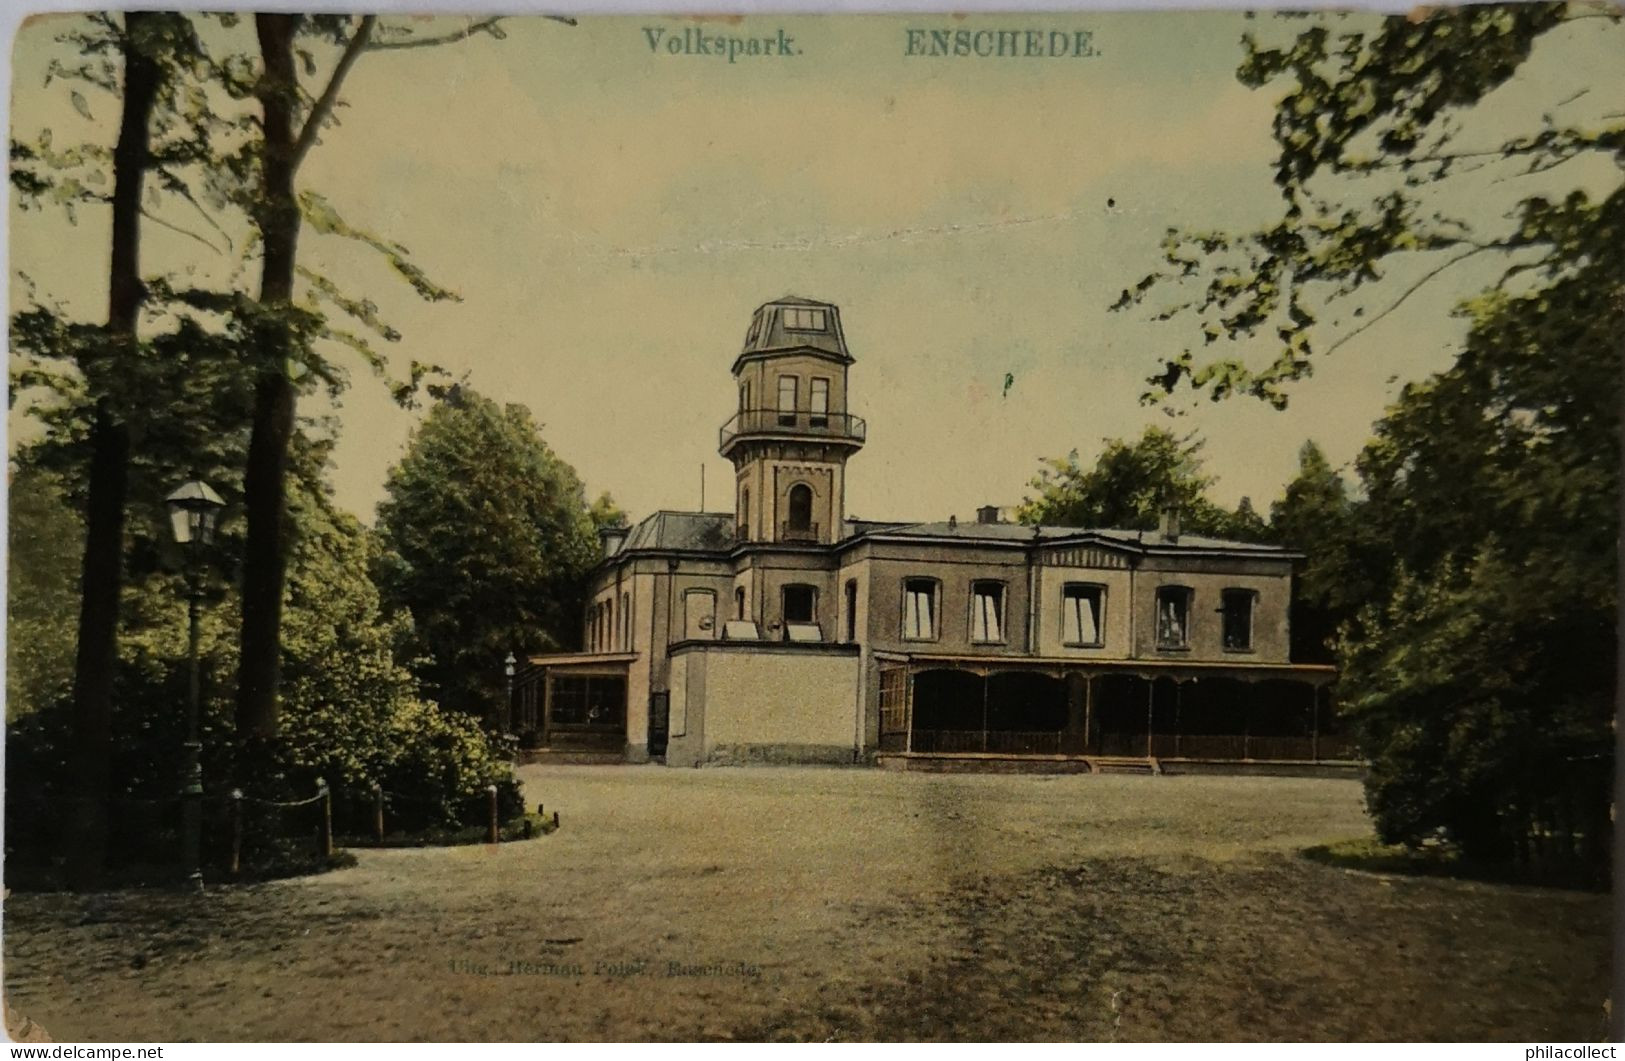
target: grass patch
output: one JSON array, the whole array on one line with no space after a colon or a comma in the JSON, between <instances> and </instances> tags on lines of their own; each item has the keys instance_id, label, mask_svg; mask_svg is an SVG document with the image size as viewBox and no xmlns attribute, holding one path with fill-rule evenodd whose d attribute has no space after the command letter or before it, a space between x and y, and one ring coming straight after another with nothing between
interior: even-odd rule
<instances>
[{"instance_id":1,"label":"grass patch","mask_svg":"<svg viewBox=\"0 0 1625 1061\"><path fill-rule=\"evenodd\" d=\"M356 848L371 848L453 846L489 843L488 825L453 827L434 827L420 831L387 833L382 840L372 836L347 836L338 839L344 846ZM545 817L532 813L526 813L501 825L499 829L500 842L510 842L538 838L557 829L551 815Z\"/></svg>"},{"instance_id":2,"label":"grass patch","mask_svg":"<svg viewBox=\"0 0 1625 1061\"><path fill-rule=\"evenodd\" d=\"M1447 844L1433 844L1417 847L1383 843L1372 836L1342 840L1306 848L1301 853L1308 860L1333 867L1381 874L1438 877L1502 884L1536 885L1594 891L1607 890L1607 882L1599 882L1582 868L1570 865L1532 866L1474 861L1464 857L1457 847Z\"/></svg>"}]
</instances>

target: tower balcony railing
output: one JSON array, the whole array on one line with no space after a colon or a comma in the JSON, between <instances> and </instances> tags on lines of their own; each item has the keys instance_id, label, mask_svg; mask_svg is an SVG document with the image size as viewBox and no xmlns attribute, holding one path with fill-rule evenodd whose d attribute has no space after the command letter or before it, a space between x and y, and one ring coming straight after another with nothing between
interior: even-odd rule
<instances>
[{"instance_id":1,"label":"tower balcony railing","mask_svg":"<svg viewBox=\"0 0 1625 1061\"><path fill-rule=\"evenodd\" d=\"M788 542L817 542L819 538L819 524L813 523L798 526L789 521L782 521L780 529L780 540Z\"/></svg>"},{"instance_id":2,"label":"tower balcony railing","mask_svg":"<svg viewBox=\"0 0 1625 1061\"><path fill-rule=\"evenodd\" d=\"M786 434L863 442L866 437L866 422L860 417L844 413L820 413L802 410L751 409L738 412L721 427L719 434L719 446L725 447L736 437L748 434Z\"/></svg>"}]
</instances>

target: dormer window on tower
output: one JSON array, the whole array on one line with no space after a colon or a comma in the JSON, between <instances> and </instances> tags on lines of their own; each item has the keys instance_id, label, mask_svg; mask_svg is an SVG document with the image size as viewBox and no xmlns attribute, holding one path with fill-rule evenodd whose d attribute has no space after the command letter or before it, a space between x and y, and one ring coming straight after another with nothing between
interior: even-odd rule
<instances>
[{"instance_id":1,"label":"dormer window on tower","mask_svg":"<svg viewBox=\"0 0 1625 1061\"><path fill-rule=\"evenodd\" d=\"M828 316L826 310L820 308L788 307L782 311L784 327L788 330L800 331L823 332L828 331Z\"/></svg>"}]
</instances>

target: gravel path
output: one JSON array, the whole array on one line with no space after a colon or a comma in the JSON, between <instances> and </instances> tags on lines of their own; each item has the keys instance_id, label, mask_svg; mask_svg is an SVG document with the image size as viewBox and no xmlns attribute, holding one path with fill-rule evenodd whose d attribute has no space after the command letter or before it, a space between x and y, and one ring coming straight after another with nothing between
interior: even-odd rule
<instances>
[{"instance_id":1,"label":"gravel path","mask_svg":"<svg viewBox=\"0 0 1625 1061\"><path fill-rule=\"evenodd\" d=\"M200 900L166 892L9 896L4 907L6 1004L59 1040L552 1039L1583 1039L1599 1035L1608 980L1608 901L1604 896L1354 874L1296 858L1298 848L1367 832L1357 783L1323 779L975 776L816 768L669 770L653 767L525 767L527 796L562 814L558 834L499 847L360 851L357 867L315 877L212 891Z\"/></svg>"}]
</instances>

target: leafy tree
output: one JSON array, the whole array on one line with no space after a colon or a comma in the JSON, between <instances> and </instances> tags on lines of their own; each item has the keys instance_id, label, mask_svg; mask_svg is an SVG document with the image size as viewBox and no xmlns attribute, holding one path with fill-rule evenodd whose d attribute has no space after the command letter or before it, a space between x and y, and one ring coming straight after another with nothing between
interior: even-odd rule
<instances>
[{"instance_id":1,"label":"leafy tree","mask_svg":"<svg viewBox=\"0 0 1625 1061\"><path fill-rule=\"evenodd\" d=\"M109 303L105 326L79 329L71 350L54 351L76 364L88 413L89 468L74 675L74 745L84 788L79 826L70 854L75 878L88 884L100 871L106 839L105 801L109 774L113 680L121 589L127 467L130 448L130 408L123 384L139 349L137 327L146 293L139 270L143 190L155 157L153 134L155 116L173 109L178 70L197 56L196 39L183 15L131 11L121 25L106 15L90 18L87 29L64 35L83 61L78 67L53 69L68 80L105 87L122 98L119 131L113 149L70 151L69 166L88 156L106 160L111 171L112 193L106 197L81 180L55 180L30 163L65 164L50 157L49 137L37 150L14 146L12 181L25 205L48 197L71 208L76 201L106 201L111 211L111 243L108 261ZM75 89L73 99L83 111L83 99ZM169 123L159 119L160 136Z\"/></svg>"},{"instance_id":2,"label":"leafy tree","mask_svg":"<svg viewBox=\"0 0 1625 1061\"><path fill-rule=\"evenodd\" d=\"M1185 383L1218 399L1237 392L1285 405L1290 384L1310 374L1313 363L1381 320L1425 285L1470 260L1498 259L1503 279L1538 289L1599 258L1617 258L1625 236L1625 185L1597 200L1582 182L1564 190L1558 177L1533 178L1579 158L1625 160L1625 119L1586 90L1553 101L1537 123L1493 146L1473 142L1469 112L1480 103L1494 106L1498 89L1515 79L1543 42L1555 47L1585 32L1621 35L1619 10L1564 2L1437 7L1417 16L1388 16L1374 28L1333 29L1327 14L1279 47L1263 43L1263 33L1246 33L1238 78L1249 87L1279 91L1273 130L1278 152L1275 179L1284 206L1279 220L1250 232L1171 229L1163 243L1165 266L1123 292L1114 309L1155 305L1158 319L1192 321L1208 349L1226 340L1277 344L1274 357L1260 369L1233 355L1201 360L1187 347L1150 380L1152 401ZM1460 214L1495 179L1520 179L1532 190L1506 217L1487 223ZM1322 335L1330 314L1334 339Z\"/></svg>"},{"instance_id":3,"label":"leafy tree","mask_svg":"<svg viewBox=\"0 0 1625 1061\"><path fill-rule=\"evenodd\" d=\"M1332 662L1332 647L1339 625L1370 597L1352 557L1356 527L1355 507L1344 479L1329 463L1320 447L1311 439L1300 448L1298 474L1286 485L1282 498L1271 506L1270 528L1275 541L1304 553L1306 558L1295 576L1291 622L1293 658L1307 662Z\"/></svg>"},{"instance_id":4,"label":"leafy tree","mask_svg":"<svg viewBox=\"0 0 1625 1061\"><path fill-rule=\"evenodd\" d=\"M493 782L502 788L508 814L518 810L517 788L502 749L486 738L476 723L421 699L416 678L395 659L395 648L407 632L408 616L387 610L367 573L382 553L378 539L351 516L333 509L323 494L296 489L292 509L299 532L290 571L282 660L285 712L279 746L291 773L307 781L320 775L345 794L344 802L353 813L370 804L365 795L375 782L394 795L394 821L434 824L457 821Z\"/></svg>"},{"instance_id":5,"label":"leafy tree","mask_svg":"<svg viewBox=\"0 0 1625 1061\"><path fill-rule=\"evenodd\" d=\"M83 523L66 501L59 483L48 473L30 467L14 467L9 487L7 627L6 648L6 714L9 721L60 701L72 685L75 636L74 617L78 600L79 546L84 536Z\"/></svg>"},{"instance_id":6,"label":"leafy tree","mask_svg":"<svg viewBox=\"0 0 1625 1061\"><path fill-rule=\"evenodd\" d=\"M53 64L53 75L76 79L117 97L125 94L111 52L136 47L165 73L152 123L160 136L147 150L128 152L157 177L157 191L192 206L228 246L234 233L260 261L260 290L250 298L234 273L223 290L140 276L115 239L114 266L128 275L113 289L136 292L156 322L179 320L233 348L234 389L248 388L251 411L244 494L248 531L242 566L246 594L244 672L239 683L239 723L244 735L270 736L275 729L280 600L289 540L283 515L297 396L321 384L336 392L345 386L344 372L328 355L337 346L359 355L374 372L387 376L387 363L368 339L338 324L344 317L386 342L400 338L368 299L347 294L336 282L296 262L300 229L357 241L375 251L426 300L455 298L414 265L403 247L349 224L320 194L296 186L299 166L332 125L346 75L363 53L431 46L485 34L501 38L500 18L469 21L448 34L366 17L272 14L253 16L139 16L164 31L125 32L108 17L91 16L88 29L61 37L90 58L82 64ZM34 143L13 141L13 183L26 201L74 206L107 201L95 189L106 180L107 150L96 144L56 147L48 129ZM85 336L48 304L34 311L35 358L71 364L72 372L31 370L18 382L47 385L71 405L109 395L142 394L151 362L127 343L118 386L100 386L87 367ZM408 404L431 367L413 363L404 379L388 381L397 400ZM89 521L104 565L115 541L108 517ZM139 212L219 252L219 246L132 201ZM301 85L301 72L314 79L330 53L332 65L314 93ZM206 49L193 29L204 18L219 23ZM247 23L254 28L253 48L243 49L237 33ZM107 579L86 580L87 594L103 593ZM116 512L112 491L89 491ZM111 615L99 597L86 614ZM120 422L115 436L129 452L128 432ZM108 456L103 480L124 464ZM111 627L104 623L102 650L111 652ZM74 105L88 115L87 104L75 89ZM115 188L115 210L129 197Z\"/></svg>"},{"instance_id":7,"label":"leafy tree","mask_svg":"<svg viewBox=\"0 0 1625 1061\"><path fill-rule=\"evenodd\" d=\"M1206 493L1215 480L1205 473L1201 451L1205 443L1194 435L1182 437L1154 425L1132 443L1117 439L1108 440L1093 467L1084 468L1075 450L1065 458L1049 460L1030 484L1037 496L1026 498L1017 512L1022 523L1149 530L1157 527L1162 511L1171 506L1179 511L1183 531L1218 536L1260 536L1265 529L1248 502L1245 513L1231 513L1207 498Z\"/></svg>"},{"instance_id":8,"label":"leafy tree","mask_svg":"<svg viewBox=\"0 0 1625 1061\"><path fill-rule=\"evenodd\" d=\"M479 716L491 716L503 693L502 661L507 651L528 652L576 644L584 576L598 556L595 516L614 519L619 513L605 497L589 508L576 472L547 446L529 410L517 404L502 406L461 385L436 404L414 434L404 459L388 473L387 497L378 509L378 529L384 549L376 569L386 603L411 612L419 677L443 705Z\"/></svg>"},{"instance_id":9,"label":"leafy tree","mask_svg":"<svg viewBox=\"0 0 1625 1061\"><path fill-rule=\"evenodd\" d=\"M486 785L497 784L504 817L521 809L506 748L487 738L476 723L420 698L416 681L393 657L407 617L385 611L366 570L377 550L376 539L351 516L334 510L321 486L311 484L310 465L320 464L321 449L298 442L290 508L296 543L289 573L282 672L286 675L282 734L271 763L253 762L256 772L272 765L289 793L303 796L320 776L332 784L339 827L359 831L370 829L371 788L376 782L390 794L389 819L398 829L483 820ZM110 779L119 819L140 827L115 831L111 861L116 864L149 858L164 843L152 820L129 819L131 801L173 801L180 781L178 751L184 738L187 667L186 606L181 578L173 571L156 570L130 580L121 619ZM82 790L71 758L68 704L59 698L10 723L7 740L7 852L28 866L48 854L63 829L60 810ZM210 580L212 599L202 613L200 648L205 791L217 796L247 781L235 736L232 693L241 600L227 579ZM266 824L262 812L250 864L263 864L278 823ZM228 526L223 548L240 547L241 526ZM227 834L220 820L210 834L217 849Z\"/></svg>"},{"instance_id":10,"label":"leafy tree","mask_svg":"<svg viewBox=\"0 0 1625 1061\"><path fill-rule=\"evenodd\" d=\"M1625 328L1625 297L1590 272L1598 263L1536 295L1488 294L1467 307L1473 322L1466 349L1452 369L1407 388L1358 462L1369 498L1358 510L1359 524L1387 544L1361 543L1372 603L1346 627L1342 647L1345 697L1374 766L1367 791L1381 831L1395 839L1413 840L1440 827L1485 858L1528 857L1530 837L1555 837L1572 846L1562 854L1601 865L1611 773L1617 610L1620 392L1618 337Z\"/></svg>"},{"instance_id":11,"label":"leafy tree","mask_svg":"<svg viewBox=\"0 0 1625 1061\"><path fill-rule=\"evenodd\" d=\"M378 317L371 301L345 295L335 283L296 262L301 226L358 241L379 253L427 301L455 300L457 295L429 279L410 259L404 247L349 225L323 197L298 190L298 169L334 118L347 75L364 53L441 45L484 34L501 40L500 17L472 20L449 34L421 34L406 26L383 26L375 16L359 17L265 13L254 16L261 70L251 83L235 78L238 91L246 87L260 105L259 142L240 160L233 192L256 226L262 249L259 295L244 324L255 382L254 410L244 482L247 531L243 568L244 611L236 714L240 736L253 741L270 741L277 732L281 611L288 547L284 517L288 456L299 390L288 369L299 364L321 379L335 381L334 368L315 345L318 338L343 343L382 373L383 361L364 338L330 325L319 307L326 302L389 342L400 335ZM298 46L305 38L340 49L321 91L309 95L300 82L300 60L312 76L317 66L311 51ZM408 380L392 386L399 401L409 402L419 383L434 367L413 363ZM296 299L297 281L307 281L307 298Z\"/></svg>"},{"instance_id":12,"label":"leafy tree","mask_svg":"<svg viewBox=\"0 0 1625 1061\"><path fill-rule=\"evenodd\" d=\"M1223 532L1221 536L1237 540L1252 541L1265 541L1270 539L1273 532L1267 521L1256 511L1250 497L1244 495L1239 501L1236 509L1230 514Z\"/></svg>"},{"instance_id":13,"label":"leafy tree","mask_svg":"<svg viewBox=\"0 0 1625 1061\"><path fill-rule=\"evenodd\" d=\"M1165 266L1123 292L1116 309L1155 305L1159 319L1192 323L1216 356L1200 359L1187 347L1151 378L1151 401L1186 385L1216 398L1245 393L1284 406L1291 383L1440 277L1474 261L1493 275L1493 286L1459 308L1469 327L1451 369L1407 386L1356 463L1365 498L1352 504L1340 534L1338 486L1306 460L1297 493L1278 514L1283 537L1325 533L1338 546L1306 571L1306 588L1341 619L1342 698L1371 761L1367 798L1384 837L1415 842L1439 829L1482 858L1542 857L1541 842L1602 867L1612 743L1609 732L1615 658L1621 305L1625 297L1625 182L1583 162L1625 163L1625 124L1616 102L1581 84L1500 144L1474 141L1474 110L1489 110L1537 52L1621 35L1618 9L1536 3L1438 9L1340 30L1324 15L1278 47L1248 33L1240 80L1280 91L1274 121L1281 217L1254 231L1171 230L1164 244ZM1494 185L1524 189L1514 208L1496 219L1462 213ZM1276 353L1260 368L1235 352L1272 344Z\"/></svg>"}]
</instances>

